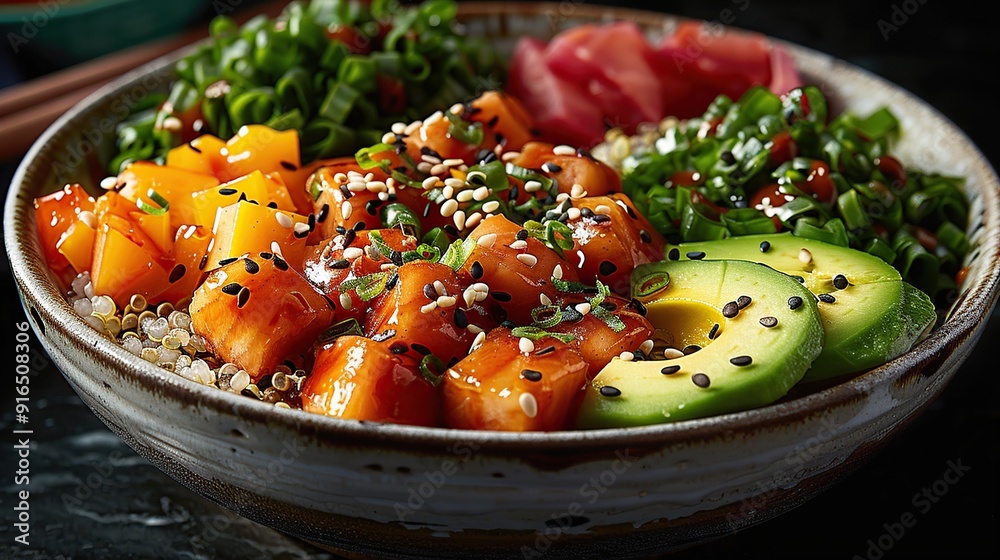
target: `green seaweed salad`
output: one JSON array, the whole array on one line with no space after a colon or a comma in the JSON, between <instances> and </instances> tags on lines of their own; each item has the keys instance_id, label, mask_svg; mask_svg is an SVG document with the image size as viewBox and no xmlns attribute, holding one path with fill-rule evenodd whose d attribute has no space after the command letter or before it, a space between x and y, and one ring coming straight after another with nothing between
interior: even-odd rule
<instances>
[{"instance_id":1,"label":"green seaweed salad","mask_svg":"<svg viewBox=\"0 0 1000 560\"><path fill-rule=\"evenodd\" d=\"M758 86L749 90L737 101L720 95L701 117L680 121L672 119L629 138L613 131L593 152L622 170L623 189L660 232L674 243L720 239L731 236L790 230L796 235L859 249L880 257L900 271L904 279L930 295L942 307L950 304L969 244L965 231L970 207L961 187L963 179L907 169L890 155L890 146L900 133L899 122L886 107L862 118L850 113L830 116L826 99L817 87L805 86L780 97Z\"/></svg>"},{"instance_id":2,"label":"green seaweed salad","mask_svg":"<svg viewBox=\"0 0 1000 560\"><path fill-rule=\"evenodd\" d=\"M279 130L296 129L299 133L303 162L354 154L358 149L377 143L394 121L410 122L502 83L504 67L488 42L466 36L456 20L457 4L451 0L427 0L416 6L403 6L394 0L359 2L339 0L313 0L309 2L291 2L276 19L258 15L239 27L227 16L218 16L210 23L210 38L175 64L176 79L167 94L149 95L117 131L117 155L108 166L114 175L134 160L161 160L166 151L205 133L228 139L244 124L265 124Z\"/></svg>"}]
</instances>

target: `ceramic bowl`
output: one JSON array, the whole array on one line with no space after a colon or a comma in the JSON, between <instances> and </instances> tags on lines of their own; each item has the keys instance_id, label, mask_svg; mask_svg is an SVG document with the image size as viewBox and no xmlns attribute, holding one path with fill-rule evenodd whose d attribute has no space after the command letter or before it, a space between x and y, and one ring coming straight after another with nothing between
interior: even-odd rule
<instances>
[{"instance_id":1,"label":"ceramic bowl","mask_svg":"<svg viewBox=\"0 0 1000 560\"><path fill-rule=\"evenodd\" d=\"M4 228L12 270L35 332L73 387L100 418L142 456L191 489L255 521L344 554L402 557L571 557L613 550L616 556L643 555L680 548L755 524L793 508L853 471L934 400L972 350L997 299L1000 256L1000 202L997 176L980 152L959 129L916 97L865 71L804 48L787 45L808 81L821 84L838 108L864 112L888 104L901 119L905 134L896 151L906 163L967 177L966 190L974 211L970 233L975 248L968 257L969 274L944 324L906 355L840 385L759 409L686 422L628 429L524 434L431 429L339 420L273 406L194 383L144 362L87 326L71 309L46 271L34 233L32 199L71 180L94 183L105 175L96 163L110 148L116 104L167 86L173 55L136 70L84 101L54 124L33 147L16 174L6 205ZM500 48L510 49L519 35L546 37L563 28L591 21L634 19L653 37L670 31L676 19L659 14L578 6L568 13L555 4L462 4L462 16L471 33L492 37Z\"/></svg>"}]
</instances>

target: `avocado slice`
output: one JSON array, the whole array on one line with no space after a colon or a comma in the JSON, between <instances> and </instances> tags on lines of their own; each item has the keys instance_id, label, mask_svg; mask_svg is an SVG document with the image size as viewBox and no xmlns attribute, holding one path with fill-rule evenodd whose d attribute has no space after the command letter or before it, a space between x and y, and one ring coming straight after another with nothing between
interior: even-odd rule
<instances>
[{"instance_id":1,"label":"avocado slice","mask_svg":"<svg viewBox=\"0 0 1000 560\"><path fill-rule=\"evenodd\" d=\"M779 234L751 235L704 242L695 242L667 248L668 259L741 259L762 263L787 274L803 279L803 284L814 294L823 298L818 303L827 339L822 352L804 378L804 382L818 381L846 374L859 372L882 364L904 353L929 332L936 319L934 306L927 295L902 280L897 270L879 258L864 252L819 241L798 237L788 232Z\"/></svg>"},{"instance_id":2,"label":"avocado slice","mask_svg":"<svg viewBox=\"0 0 1000 560\"><path fill-rule=\"evenodd\" d=\"M628 361L616 357L588 384L577 422L580 427L591 428L644 425L696 418L762 406L777 400L798 382L821 351L824 335L815 297L797 281L768 267L747 261L660 262L642 265L633 272L633 295L647 307L647 317L655 327L654 346L649 360ZM692 344L702 348L679 357L669 357Z\"/></svg>"}]
</instances>

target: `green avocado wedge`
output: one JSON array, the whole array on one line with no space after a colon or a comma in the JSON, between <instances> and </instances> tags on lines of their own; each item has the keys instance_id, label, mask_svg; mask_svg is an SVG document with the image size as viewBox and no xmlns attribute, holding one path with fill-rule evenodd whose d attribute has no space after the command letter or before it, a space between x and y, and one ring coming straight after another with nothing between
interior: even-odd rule
<instances>
[{"instance_id":1,"label":"green avocado wedge","mask_svg":"<svg viewBox=\"0 0 1000 560\"><path fill-rule=\"evenodd\" d=\"M789 233L734 237L721 240L690 243L667 248L668 259L683 261L693 258L704 259L741 259L761 263L792 276L802 278L804 286L821 299L818 304L827 340L822 352L804 378L804 382L819 381L876 367L906 352L929 331L936 319L934 306L927 295L902 280L897 270L877 257L857 250L795 236Z\"/></svg>"},{"instance_id":2,"label":"green avocado wedge","mask_svg":"<svg viewBox=\"0 0 1000 560\"><path fill-rule=\"evenodd\" d=\"M654 328L654 347L647 360L625 361L615 357L587 387L577 424L584 429L646 425L697 418L764 406L784 396L802 377L821 351L824 335L816 300L806 288L792 278L763 265L742 260L722 261L655 262L637 267L632 276L633 295L646 306L647 316ZM684 347L689 353L678 355Z\"/></svg>"}]
</instances>

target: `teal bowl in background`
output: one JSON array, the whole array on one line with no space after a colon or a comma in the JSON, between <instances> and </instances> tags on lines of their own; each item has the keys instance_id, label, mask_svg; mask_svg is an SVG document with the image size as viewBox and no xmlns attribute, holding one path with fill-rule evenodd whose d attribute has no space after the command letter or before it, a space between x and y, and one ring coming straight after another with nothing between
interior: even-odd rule
<instances>
[{"instance_id":1,"label":"teal bowl in background","mask_svg":"<svg viewBox=\"0 0 1000 560\"><path fill-rule=\"evenodd\" d=\"M28 53L57 67L64 67L107 54L138 44L165 37L181 31L208 11L211 0L37 0L30 2L0 3L0 32L14 55Z\"/></svg>"}]
</instances>

